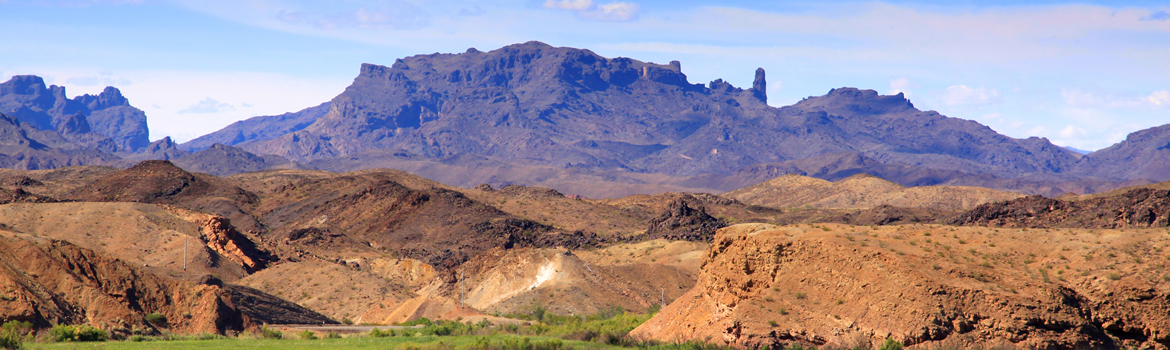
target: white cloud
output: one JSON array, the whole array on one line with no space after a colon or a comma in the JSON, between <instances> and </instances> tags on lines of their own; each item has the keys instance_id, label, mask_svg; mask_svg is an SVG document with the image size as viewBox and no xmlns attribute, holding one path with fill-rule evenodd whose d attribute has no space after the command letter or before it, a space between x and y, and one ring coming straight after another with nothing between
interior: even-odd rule
<instances>
[{"instance_id":1,"label":"white cloud","mask_svg":"<svg viewBox=\"0 0 1170 350\"><path fill-rule=\"evenodd\" d=\"M543 5L544 8L549 9L555 9L579 11L589 9L593 7L593 4L592 0L547 0Z\"/></svg>"},{"instance_id":2,"label":"white cloud","mask_svg":"<svg viewBox=\"0 0 1170 350\"><path fill-rule=\"evenodd\" d=\"M972 88L965 85L955 85L947 88L944 93L940 98L944 104L953 106L956 105L975 105L988 104L997 102L1000 96L997 90L993 89L976 88Z\"/></svg>"},{"instance_id":3,"label":"white cloud","mask_svg":"<svg viewBox=\"0 0 1170 350\"><path fill-rule=\"evenodd\" d=\"M206 114L232 111L236 110L232 105L215 100L209 97L208 97L203 100L180 111L177 113L184 114L189 113Z\"/></svg>"},{"instance_id":4,"label":"white cloud","mask_svg":"<svg viewBox=\"0 0 1170 350\"><path fill-rule=\"evenodd\" d=\"M1061 130L1059 134L1061 138L1072 138L1080 136L1084 136L1088 134L1085 129L1073 125L1069 125Z\"/></svg>"},{"instance_id":5,"label":"white cloud","mask_svg":"<svg viewBox=\"0 0 1170 350\"><path fill-rule=\"evenodd\" d=\"M917 87L918 85L913 83L907 78L903 77L903 78L890 79L889 89L886 94L889 95L895 95L898 93L903 93L908 97L911 93L911 88Z\"/></svg>"},{"instance_id":6,"label":"white cloud","mask_svg":"<svg viewBox=\"0 0 1170 350\"><path fill-rule=\"evenodd\" d=\"M1170 90L1163 90L1159 91L1156 91L1146 98L1150 103L1156 106L1163 106L1170 105Z\"/></svg>"},{"instance_id":7,"label":"white cloud","mask_svg":"<svg viewBox=\"0 0 1170 350\"><path fill-rule=\"evenodd\" d=\"M592 20L603 21L628 21L637 19L640 10L639 6L633 3L621 2L616 2L598 5L591 0L546 0L542 7L548 9L565 10L574 11L579 17Z\"/></svg>"}]
</instances>

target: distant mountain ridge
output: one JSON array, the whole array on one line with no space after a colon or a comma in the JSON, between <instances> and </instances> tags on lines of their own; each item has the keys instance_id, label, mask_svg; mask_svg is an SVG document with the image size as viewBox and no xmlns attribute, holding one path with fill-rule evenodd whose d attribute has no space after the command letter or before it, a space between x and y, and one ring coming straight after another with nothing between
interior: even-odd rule
<instances>
[{"instance_id":1,"label":"distant mountain ridge","mask_svg":"<svg viewBox=\"0 0 1170 350\"><path fill-rule=\"evenodd\" d=\"M867 172L903 185L974 185L1052 195L1074 191L1084 193L1170 178L1170 172L1160 172L1168 158L1150 145L1135 140L1120 148L1135 154L1120 157L1113 147L1086 156L1040 138L1014 139L973 121L947 117L933 111L919 111L904 95L883 96L874 91L842 87L779 109L767 105L765 70L757 69L752 89L739 89L719 79L706 84L690 84L680 62L657 64L626 58L606 58L587 50L552 46L529 41L487 52L471 49L464 53L419 55L399 59L391 66L364 64L351 86L326 104L290 114L249 119L180 146L191 151L218 142L259 154L275 154L313 168L341 171L379 167L405 169L465 187L479 183L547 185L549 169L561 169L558 178L580 174L628 184L646 180L637 174L665 174L673 184L685 188L731 190L790 173L836 179ZM1111 172L1113 158L1126 163L1115 166L1145 170ZM469 173L452 177L454 168Z\"/></svg>"},{"instance_id":2,"label":"distant mountain ridge","mask_svg":"<svg viewBox=\"0 0 1170 350\"><path fill-rule=\"evenodd\" d=\"M131 105L116 87L107 87L98 95L85 94L71 99L67 98L64 86L47 85L41 77L27 75L17 75L0 85L0 113L5 113L40 130L57 130L64 136L86 146L109 152L136 152L149 145L147 121L145 113ZM103 144L102 136L110 139Z\"/></svg>"}]
</instances>

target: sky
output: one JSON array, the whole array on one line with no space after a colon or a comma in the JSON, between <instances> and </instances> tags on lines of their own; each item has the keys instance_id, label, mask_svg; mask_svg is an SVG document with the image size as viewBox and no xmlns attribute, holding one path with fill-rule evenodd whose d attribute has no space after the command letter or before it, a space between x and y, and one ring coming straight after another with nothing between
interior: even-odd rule
<instances>
[{"instance_id":1,"label":"sky","mask_svg":"<svg viewBox=\"0 0 1170 350\"><path fill-rule=\"evenodd\" d=\"M628 57L662 64L677 59L693 84L722 79L740 87L750 87L757 66L767 70L769 105L782 106L841 87L872 89L884 94L904 93L918 108L979 122L1010 137L1046 137L1055 144L1093 151L1121 141L1132 131L1170 123L1170 4L1164 1L883 1L511 0L333 0L0 0L0 79L27 74L42 76L50 84L65 86L70 97L114 86L148 116L152 140L168 136L182 142L219 129L239 119L296 111L325 102L342 92L357 74L361 63L390 65L397 58L419 54L461 52L471 47L484 51L535 39L552 45L589 49L605 57Z\"/></svg>"}]
</instances>

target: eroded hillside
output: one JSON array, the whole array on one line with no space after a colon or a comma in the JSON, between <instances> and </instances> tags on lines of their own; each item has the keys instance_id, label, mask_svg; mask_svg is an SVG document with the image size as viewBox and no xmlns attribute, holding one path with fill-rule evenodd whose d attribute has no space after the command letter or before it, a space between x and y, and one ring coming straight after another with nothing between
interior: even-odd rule
<instances>
[{"instance_id":1,"label":"eroded hillside","mask_svg":"<svg viewBox=\"0 0 1170 350\"><path fill-rule=\"evenodd\" d=\"M877 228L826 224L818 226L777 226L762 224L744 224L722 229L704 256L697 285L633 333L638 336L669 341L688 339L713 341L748 348L763 346L778 348L791 344L848 346L876 344L889 337L908 345L972 347L1004 343L1020 347L1050 349L1072 348L1163 347L1170 343L1170 277L1164 271L1170 239L1165 230L1103 230L1071 229L1049 230L966 228L931 225L914 225Z\"/></svg>"}]
</instances>

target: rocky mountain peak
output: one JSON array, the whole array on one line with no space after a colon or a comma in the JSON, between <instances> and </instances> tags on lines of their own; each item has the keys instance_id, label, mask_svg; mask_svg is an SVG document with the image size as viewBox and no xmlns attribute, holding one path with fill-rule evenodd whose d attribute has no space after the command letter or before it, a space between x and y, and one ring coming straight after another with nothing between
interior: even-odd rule
<instances>
[{"instance_id":1,"label":"rocky mountain peak","mask_svg":"<svg viewBox=\"0 0 1170 350\"><path fill-rule=\"evenodd\" d=\"M73 99L91 110L100 110L118 106L129 106L129 100L123 96L119 89L112 86L107 86L101 93L95 96L87 94L76 97Z\"/></svg>"},{"instance_id":2,"label":"rocky mountain peak","mask_svg":"<svg viewBox=\"0 0 1170 350\"><path fill-rule=\"evenodd\" d=\"M15 75L8 82L0 83L0 95L16 94L23 95L31 95L39 93L45 90L47 86L42 77L31 75Z\"/></svg>"}]
</instances>

